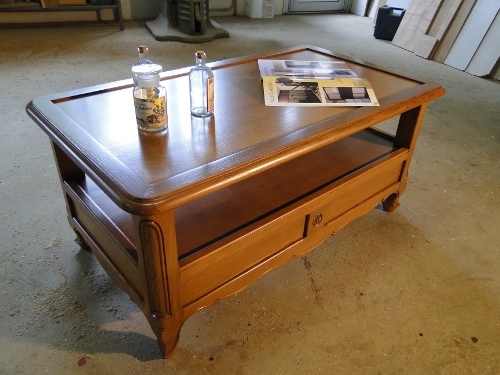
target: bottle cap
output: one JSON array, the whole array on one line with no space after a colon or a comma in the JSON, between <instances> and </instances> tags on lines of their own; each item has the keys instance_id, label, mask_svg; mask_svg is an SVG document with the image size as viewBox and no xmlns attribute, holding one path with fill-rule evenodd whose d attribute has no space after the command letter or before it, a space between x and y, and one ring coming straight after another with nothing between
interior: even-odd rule
<instances>
[{"instance_id":1,"label":"bottle cap","mask_svg":"<svg viewBox=\"0 0 500 375\"><path fill-rule=\"evenodd\" d=\"M195 57L198 59L203 59L207 56L206 55L204 51L198 51L195 53Z\"/></svg>"}]
</instances>

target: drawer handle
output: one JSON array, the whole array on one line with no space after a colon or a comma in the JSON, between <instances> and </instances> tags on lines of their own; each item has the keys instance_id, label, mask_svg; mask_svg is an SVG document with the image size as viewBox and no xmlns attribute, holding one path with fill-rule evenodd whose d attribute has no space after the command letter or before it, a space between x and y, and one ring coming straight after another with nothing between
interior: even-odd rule
<instances>
[{"instance_id":1,"label":"drawer handle","mask_svg":"<svg viewBox=\"0 0 500 375\"><path fill-rule=\"evenodd\" d=\"M314 217L312 221L312 225L316 227L321 223L322 219L323 218L321 213L318 214Z\"/></svg>"}]
</instances>

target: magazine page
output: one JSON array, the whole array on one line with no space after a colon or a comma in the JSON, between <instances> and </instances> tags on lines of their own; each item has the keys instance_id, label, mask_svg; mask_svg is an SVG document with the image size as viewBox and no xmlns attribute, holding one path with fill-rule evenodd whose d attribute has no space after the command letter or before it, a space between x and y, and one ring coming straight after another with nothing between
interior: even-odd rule
<instances>
[{"instance_id":1,"label":"magazine page","mask_svg":"<svg viewBox=\"0 0 500 375\"><path fill-rule=\"evenodd\" d=\"M364 106L380 106L370 83L366 80L361 78L308 79L292 76L263 76L263 86L266 106L351 106L355 107Z\"/></svg>"},{"instance_id":2,"label":"magazine page","mask_svg":"<svg viewBox=\"0 0 500 375\"><path fill-rule=\"evenodd\" d=\"M337 77L354 78L358 76L353 71L349 69L346 63L342 61L310 61L288 60L271 60L259 59L258 63L261 76L288 76L330 79Z\"/></svg>"}]
</instances>

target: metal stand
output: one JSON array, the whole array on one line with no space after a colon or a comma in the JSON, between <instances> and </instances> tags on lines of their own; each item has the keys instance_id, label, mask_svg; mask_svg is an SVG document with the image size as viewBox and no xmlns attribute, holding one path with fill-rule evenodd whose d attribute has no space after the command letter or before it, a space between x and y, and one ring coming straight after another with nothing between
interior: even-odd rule
<instances>
[{"instance_id":1,"label":"metal stand","mask_svg":"<svg viewBox=\"0 0 500 375\"><path fill-rule=\"evenodd\" d=\"M161 0L160 5L160 12L157 18L153 21L147 21L146 26L155 39L161 41L178 41L190 43L206 42L218 38L229 37L229 33L218 24L209 19L208 0L203 0L202 9L196 8L187 16L191 16L191 20L193 24L192 30L188 30L187 33L179 28L180 23L184 25L186 21L186 11L179 12L179 0Z\"/></svg>"}]
</instances>

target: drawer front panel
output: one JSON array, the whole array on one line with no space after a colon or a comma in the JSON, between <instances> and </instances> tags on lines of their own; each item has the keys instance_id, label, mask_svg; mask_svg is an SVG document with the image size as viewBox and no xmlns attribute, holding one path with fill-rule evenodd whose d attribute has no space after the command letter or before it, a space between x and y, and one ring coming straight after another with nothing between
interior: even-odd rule
<instances>
[{"instance_id":1,"label":"drawer front panel","mask_svg":"<svg viewBox=\"0 0 500 375\"><path fill-rule=\"evenodd\" d=\"M315 209L310 213L306 231L307 235L311 234L318 230L325 227L330 226L330 232L334 232L341 228L335 228L336 219L344 215L349 215L349 211L353 211L353 217L350 221L354 219L358 216L355 212L354 208L373 197L385 191L392 186L398 186L403 165L407 157L408 151L403 149L365 171L360 171L352 175L345 178L338 186L334 187L327 193L320 197L318 201L324 202L319 209ZM386 197L382 195L376 204ZM345 217L342 222L346 222ZM396 191L391 191L390 194Z\"/></svg>"},{"instance_id":2,"label":"drawer front panel","mask_svg":"<svg viewBox=\"0 0 500 375\"><path fill-rule=\"evenodd\" d=\"M272 220L258 229L250 230L246 234L191 262L185 261L181 262L181 301L184 306L192 302L234 278L270 256L304 238L305 215L286 215L286 216Z\"/></svg>"}]
</instances>

